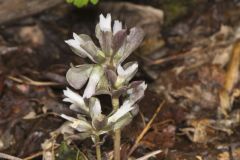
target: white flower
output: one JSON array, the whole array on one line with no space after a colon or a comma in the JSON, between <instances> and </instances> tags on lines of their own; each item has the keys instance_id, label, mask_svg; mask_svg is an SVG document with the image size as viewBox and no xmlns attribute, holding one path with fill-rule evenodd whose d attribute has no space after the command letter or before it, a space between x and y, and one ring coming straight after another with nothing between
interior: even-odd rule
<instances>
[{"instance_id":1,"label":"white flower","mask_svg":"<svg viewBox=\"0 0 240 160\"><path fill-rule=\"evenodd\" d=\"M100 29L105 32L108 32L106 31L111 32L111 14L108 13L106 17L104 17L102 13L100 16L100 23L99 21Z\"/></svg>"},{"instance_id":2,"label":"white flower","mask_svg":"<svg viewBox=\"0 0 240 160\"><path fill-rule=\"evenodd\" d=\"M127 94L129 95L128 99L132 102L136 103L137 101L141 99L144 95L144 93L147 87L147 84L144 82L138 82L140 83L136 85L138 86L133 86L133 87L127 90Z\"/></svg>"},{"instance_id":3,"label":"white flower","mask_svg":"<svg viewBox=\"0 0 240 160\"><path fill-rule=\"evenodd\" d=\"M125 69L120 65L118 66L117 71L119 76L126 78L130 76L137 71L138 67L138 63L134 62L136 63L133 63L130 65Z\"/></svg>"},{"instance_id":4,"label":"white flower","mask_svg":"<svg viewBox=\"0 0 240 160\"><path fill-rule=\"evenodd\" d=\"M93 120L95 117L99 117L102 113L101 105L99 100L96 98L91 98L90 101L90 105L89 103L90 109L89 111L92 118Z\"/></svg>"},{"instance_id":5,"label":"white flower","mask_svg":"<svg viewBox=\"0 0 240 160\"><path fill-rule=\"evenodd\" d=\"M63 99L63 101L72 103L73 104L69 107L73 110L78 111L84 110L82 111L88 112L89 110L86 106L85 101L84 103L83 97L82 97L78 94L74 92L68 88L67 89L63 91L65 96L67 97Z\"/></svg>"},{"instance_id":6,"label":"white flower","mask_svg":"<svg viewBox=\"0 0 240 160\"><path fill-rule=\"evenodd\" d=\"M88 54L80 45L84 43L84 41L75 33L73 33L73 38L75 39L70 39L65 41L67 44L78 51L79 51L78 54L79 56L84 58L88 56Z\"/></svg>"},{"instance_id":7,"label":"white flower","mask_svg":"<svg viewBox=\"0 0 240 160\"><path fill-rule=\"evenodd\" d=\"M95 94L96 88L97 85L100 80L100 79L103 74L103 69L102 71L101 67L95 66L97 67L94 67L91 74L89 78L89 81L84 91L83 98L89 98L93 95Z\"/></svg>"},{"instance_id":8,"label":"white flower","mask_svg":"<svg viewBox=\"0 0 240 160\"><path fill-rule=\"evenodd\" d=\"M138 69L138 63L136 62L130 62L126 64L125 64L123 68L121 65L118 66L117 71L118 75L115 85L117 87L123 85L124 83L128 83L134 76Z\"/></svg>"},{"instance_id":9,"label":"white flower","mask_svg":"<svg viewBox=\"0 0 240 160\"><path fill-rule=\"evenodd\" d=\"M88 107L89 109L87 114L88 116L87 120L84 116L78 115L78 118L71 117L63 114L62 113L61 117L71 122L69 126L75 129L80 132L86 132L99 134L103 134L110 130L120 128L126 125L130 121L132 117L124 117L126 114L133 110L137 108L136 101L136 99L134 100L130 98L130 99L125 100L118 110L114 113L107 116L106 116L102 114L102 110L100 102L97 98L91 97L89 100ZM89 118L91 118L90 122Z\"/></svg>"},{"instance_id":10,"label":"white flower","mask_svg":"<svg viewBox=\"0 0 240 160\"><path fill-rule=\"evenodd\" d=\"M134 109L132 102L128 101L125 101L121 107L111 116L108 118L108 124L113 123L117 121L121 118L126 114L130 112L130 111Z\"/></svg>"},{"instance_id":11,"label":"white flower","mask_svg":"<svg viewBox=\"0 0 240 160\"><path fill-rule=\"evenodd\" d=\"M120 20L116 20L114 21L113 30L113 34L116 34L118 31L122 30L122 22L118 21Z\"/></svg>"},{"instance_id":12,"label":"white flower","mask_svg":"<svg viewBox=\"0 0 240 160\"><path fill-rule=\"evenodd\" d=\"M130 96L135 94L136 93L143 93L144 94L145 89L146 91L147 85L145 82L141 82L137 87L134 87L127 90L127 94L131 95Z\"/></svg>"},{"instance_id":13,"label":"white flower","mask_svg":"<svg viewBox=\"0 0 240 160\"><path fill-rule=\"evenodd\" d=\"M79 119L68 116L64 114L61 114L61 117L73 123L70 123L70 126L80 132L90 132L92 128L91 124L89 124L86 120L82 119Z\"/></svg>"},{"instance_id":14,"label":"white flower","mask_svg":"<svg viewBox=\"0 0 240 160\"><path fill-rule=\"evenodd\" d=\"M83 58L89 57L94 63L100 62L104 55L102 54L101 53L100 49L94 44L91 38L87 35L82 34L78 35L75 33L73 33L73 38L75 39L70 39L65 41L71 48L74 53Z\"/></svg>"}]
</instances>

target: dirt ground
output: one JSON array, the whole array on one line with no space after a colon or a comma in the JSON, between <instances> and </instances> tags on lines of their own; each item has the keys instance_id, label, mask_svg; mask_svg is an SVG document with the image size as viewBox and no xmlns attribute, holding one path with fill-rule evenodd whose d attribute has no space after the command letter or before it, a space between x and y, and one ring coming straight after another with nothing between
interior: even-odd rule
<instances>
[{"instance_id":1,"label":"dirt ground","mask_svg":"<svg viewBox=\"0 0 240 160\"><path fill-rule=\"evenodd\" d=\"M1 24L0 35L0 152L25 159L41 159L41 143L48 138L50 133L60 127L65 122L58 115L62 113L73 114L68 105L62 101L63 95L62 91L68 85L65 78L65 74L71 63L76 64L82 64L87 61L74 55L64 41L72 36L72 32L83 33L95 38L95 26L98 20L99 13L112 13L114 18L119 18L129 27L137 25L143 28L146 33L145 39L139 49L132 54L128 60L136 60L140 63L139 71L135 79L145 80L148 84L148 88L140 104L140 112L128 127L123 130L122 145L122 155L127 155L138 137L150 120L155 119L133 152L132 157L140 157L159 148L163 151L152 159L161 160L240 160L240 89L239 76L240 48L240 2L236 0L185 0L181 1L173 0L153 1L141 0L134 1L116 2L107 1L101 2L95 6L91 5L80 9L65 3L61 3L52 8L46 9L42 12L8 21ZM75 141L74 146L79 148L85 154L90 156L95 154L91 140ZM105 137L105 142L102 148L105 153L112 152L112 142L111 137ZM63 138L59 137L56 142L60 143ZM107 101L104 110L109 110ZM158 111L156 118L152 116Z\"/></svg>"}]
</instances>

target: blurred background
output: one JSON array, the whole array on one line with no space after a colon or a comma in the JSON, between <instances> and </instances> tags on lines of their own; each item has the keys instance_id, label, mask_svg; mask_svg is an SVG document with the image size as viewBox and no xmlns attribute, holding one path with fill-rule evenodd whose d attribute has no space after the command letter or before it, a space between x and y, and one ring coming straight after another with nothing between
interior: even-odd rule
<instances>
[{"instance_id":1,"label":"blurred background","mask_svg":"<svg viewBox=\"0 0 240 160\"><path fill-rule=\"evenodd\" d=\"M180 159L195 160L235 160L240 159L240 129L239 98L240 92L239 88L240 36L240 2L236 0L129 0L122 1L114 0L46 0L0 0L0 136L0 152L27 159L41 159L41 143L49 137L49 133L57 129L64 121L53 113L66 113L71 114L67 104L62 102L62 91L67 85L65 78L65 74L71 63L75 65L84 63L89 61L74 55L64 41L71 38L73 32L87 34L97 43L95 35L95 26L99 19L99 14L112 13L112 19L120 19L127 28L135 26L143 28L146 34L143 42L139 49L132 54L128 60L136 60L140 63L139 71L135 79L145 80L149 84L145 97L140 104L140 113L132 123L123 132L123 138L122 155L126 155L138 136L152 117L161 102L165 101L164 105L148 131L135 151L132 156L140 157L153 150L162 149L162 153L154 159L161 160L167 159L172 160ZM231 99L231 109L228 113L228 118L219 118L219 108L223 108L223 102L227 99ZM75 143L88 156L93 153L88 149L93 147L89 140ZM102 148L107 152L111 152L112 139L108 136L106 142ZM60 150L58 154L77 154L74 152ZM229 98L221 98L225 90Z\"/></svg>"}]
</instances>

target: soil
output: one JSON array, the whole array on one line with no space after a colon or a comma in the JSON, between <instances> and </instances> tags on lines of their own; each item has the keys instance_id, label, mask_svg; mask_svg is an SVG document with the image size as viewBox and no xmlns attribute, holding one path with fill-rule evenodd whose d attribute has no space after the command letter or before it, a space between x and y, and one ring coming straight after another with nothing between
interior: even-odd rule
<instances>
[{"instance_id":1,"label":"soil","mask_svg":"<svg viewBox=\"0 0 240 160\"><path fill-rule=\"evenodd\" d=\"M137 138L153 116L160 104L164 103L159 113L133 153L132 157L141 157L152 151L160 149L163 151L152 159L161 160L240 160L240 115L240 107L239 59L232 55L239 55L240 21L240 2L236 0L225 1L221 0L209 1L205 0L173 1L166 0L157 1L133 0L132 4L153 7L164 12L164 19L157 21L150 15L145 24L141 24L145 30L155 29L148 32L140 48L131 55L129 60L135 60L141 63L135 80L145 80L148 84L148 88L140 104L140 113L134 119L130 125L123 130L122 145L122 155L126 155ZM65 122L57 114L73 114L68 105L62 101L63 97L62 91L68 85L64 76L71 63L75 65L82 64L89 61L73 54L64 41L72 36L72 32L88 34L97 42L95 35L95 26L98 20L99 13L111 12L108 7L111 2L105 1L95 6L91 5L80 9L65 3L58 5L43 12L17 19L1 24L0 37L0 152L22 158L41 152L41 144L49 137L51 132L59 128ZM86 155L95 155L91 140L84 141L76 141L75 145ZM127 12L115 11L113 16L127 22L132 20L130 14L138 16L135 7L133 11ZM105 137L105 142L102 147L103 151L107 153L112 151L112 137ZM232 106L229 110L224 110L222 96L226 93L230 97ZM32 159L42 159L40 155ZM56 142L61 143L61 136ZM109 111L108 104L104 110ZM107 104L108 98L103 96ZM119 6L117 0L114 5ZM229 88L227 81L231 84Z\"/></svg>"}]
</instances>

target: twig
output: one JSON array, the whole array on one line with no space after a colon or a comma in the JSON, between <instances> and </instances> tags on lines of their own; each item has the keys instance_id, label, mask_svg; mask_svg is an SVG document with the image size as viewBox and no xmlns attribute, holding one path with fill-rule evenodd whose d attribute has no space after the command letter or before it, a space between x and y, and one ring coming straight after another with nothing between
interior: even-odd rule
<instances>
[{"instance_id":1,"label":"twig","mask_svg":"<svg viewBox=\"0 0 240 160\"><path fill-rule=\"evenodd\" d=\"M153 122L160 111L162 107L165 102L166 101L163 101L156 110L154 114L151 119L142 131L141 133L137 138L134 144L131 148L129 153L128 154L129 157L134 151L138 145L141 140L150 128Z\"/></svg>"},{"instance_id":2,"label":"twig","mask_svg":"<svg viewBox=\"0 0 240 160\"><path fill-rule=\"evenodd\" d=\"M44 151L40 151L38 152L33 154L29 156L22 159L20 160L31 160L42 155L43 155ZM52 148L55 150L61 145L54 144L56 145Z\"/></svg>"},{"instance_id":3,"label":"twig","mask_svg":"<svg viewBox=\"0 0 240 160\"><path fill-rule=\"evenodd\" d=\"M23 160L23 159L10 155L4 153L0 153L0 157L1 159L14 160Z\"/></svg>"},{"instance_id":4,"label":"twig","mask_svg":"<svg viewBox=\"0 0 240 160\"><path fill-rule=\"evenodd\" d=\"M156 155L162 152L161 150L159 150L151 152L144 156L140 158L136 159L137 160L146 160L151 157Z\"/></svg>"},{"instance_id":5,"label":"twig","mask_svg":"<svg viewBox=\"0 0 240 160\"><path fill-rule=\"evenodd\" d=\"M168 62L174 60L185 58L187 56L194 55L192 54L196 52L189 52L191 53L187 53L181 54L173 55L169 57L158 59L150 62L146 65L152 66L153 65L160 65L160 64Z\"/></svg>"},{"instance_id":6,"label":"twig","mask_svg":"<svg viewBox=\"0 0 240 160\"><path fill-rule=\"evenodd\" d=\"M140 111L139 112L144 126L145 128L146 124L143 113Z\"/></svg>"},{"instance_id":7,"label":"twig","mask_svg":"<svg viewBox=\"0 0 240 160\"><path fill-rule=\"evenodd\" d=\"M42 151L35 153L21 160L32 160L34 158L41 156L43 153L43 151Z\"/></svg>"},{"instance_id":8,"label":"twig","mask_svg":"<svg viewBox=\"0 0 240 160\"><path fill-rule=\"evenodd\" d=\"M29 85L38 86L56 86L61 85L61 84L54 82L46 82L36 81L29 78L25 76L21 75L21 78L14 77L12 76L8 76L8 79L12 80L18 83L24 83Z\"/></svg>"}]
</instances>

